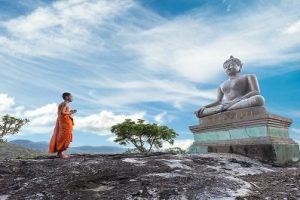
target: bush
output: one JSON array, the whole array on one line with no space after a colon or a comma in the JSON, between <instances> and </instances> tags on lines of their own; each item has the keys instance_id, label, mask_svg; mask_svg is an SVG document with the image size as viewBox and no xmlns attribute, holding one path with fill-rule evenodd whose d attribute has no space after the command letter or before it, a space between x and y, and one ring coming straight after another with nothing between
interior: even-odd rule
<instances>
[{"instance_id":1,"label":"bush","mask_svg":"<svg viewBox=\"0 0 300 200\"><path fill-rule=\"evenodd\" d=\"M186 150L182 149L179 147L173 147L175 148L171 148L165 149L165 152L173 154L185 154L188 152Z\"/></svg>"}]
</instances>

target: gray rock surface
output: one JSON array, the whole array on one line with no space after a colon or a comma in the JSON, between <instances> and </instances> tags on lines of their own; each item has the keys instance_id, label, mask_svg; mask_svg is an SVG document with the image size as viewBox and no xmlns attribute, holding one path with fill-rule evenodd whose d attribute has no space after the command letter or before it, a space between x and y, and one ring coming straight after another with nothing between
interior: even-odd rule
<instances>
[{"instance_id":1,"label":"gray rock surface","mask_svg":"<svg viewBox=\"0 0 300 200\"><path fill-rule=\"evenodd\" d=\"M75 155L67 161L53 157L42 157L34 159L6 160L0 160L0 199L101 199L217 199L245 199L276 198L281 199L285 198L296 199L298 194L300 176L298 165L288 168L274 168L256 161L239 155L229 154L185 155L176 155L157 153L146 156L136 154L128 155L123 154L117 155ZM285 184L277 184L283 182Z\"/></svg>"}]
</instances>

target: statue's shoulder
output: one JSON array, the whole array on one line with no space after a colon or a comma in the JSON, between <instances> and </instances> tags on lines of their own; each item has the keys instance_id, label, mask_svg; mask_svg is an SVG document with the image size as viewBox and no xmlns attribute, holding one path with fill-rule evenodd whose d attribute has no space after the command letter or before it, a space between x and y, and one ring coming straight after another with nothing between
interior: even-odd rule
<instances>
[{"instance_id":1,"label":"statue's shoulder","mask_svg":"<svg viewBox=\"0 0 300 200\"><path fill-rule=\"evenodd\" d=\"M220 85L219 88L219 90L220 88L223 93L225 89L225 88L229 86L227 85L230 85L230 81L228 80L223 81Z\"/></svg>"},{"instance_id":2,"label":"statue's shoulder","mask_svg":"<svg viewBox=\"0 0 300 200\"><path fill-rule=\"evenodd\" d=\"M228 84L229 80L227 79L228 80L224 80L220 85L220 87L222 87L226 84Z\"/></svg>"},{"instance_id":3,"label":"statue's shoulder","mask_svg":"<svg viewBox=\"0 0 300 200\"><path fill-rule=\"evenodd\" d=\"M246 78L255 78L256 79L257 78L255 74L244 74L246 75L242 75Z\"/></svg>"},{"instance_id":4,"label":"statue's shoulder","mask_svg":"<svg viewBox=\"0 0 300 200\"><path fill-rule=\"evenodd\" d=\"M247 77L251 77L256 78L256 75L254 74L244 74L243 76Z\"/></svg>"}]
</instances>

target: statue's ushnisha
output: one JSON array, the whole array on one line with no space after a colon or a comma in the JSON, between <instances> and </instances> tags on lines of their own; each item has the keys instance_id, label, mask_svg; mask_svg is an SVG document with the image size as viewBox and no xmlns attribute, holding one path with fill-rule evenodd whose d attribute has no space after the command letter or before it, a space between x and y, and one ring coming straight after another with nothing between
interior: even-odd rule
<instances>
[{"instance_id":1,"label":"statue's ushnisha","mask_svg":"<svg viewBox=\"0 0 300 200\"><path fill-rule=\"evenodd\" d=\"M229 79L225 81L219 86L218 91L218 96L216 101L201 108L195 112L196 116L200 118L206 116L225 111L257 106L264 106L264 98L260 94L259 85L257 79L255 75L239 75L243 65L239 59L232 56L230 58L224 62L223 67L227 75L228 75ZM225 95L225 101L222 100Z\"/></svg>"}]
</instances>

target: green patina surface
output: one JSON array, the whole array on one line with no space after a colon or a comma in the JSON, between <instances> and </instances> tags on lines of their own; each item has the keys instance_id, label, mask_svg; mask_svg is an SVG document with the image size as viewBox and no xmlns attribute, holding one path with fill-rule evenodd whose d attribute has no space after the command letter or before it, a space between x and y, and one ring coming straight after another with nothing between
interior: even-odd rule
<instances>
[{"instance_id":1,"label":"green patina surface","mask_svg":"<svg viewBox=\"0 0 300 200\"><path fill-rule=\"evenodd\" d=\"M237 128L224 131L212 131L206 132L194 133L194 142L217 142L219 141L221 145L223 140L230 140L249 139L253 138L270 136L274 137L285 138L289 138L289 133L288 128L280 128L265 126L256 126L258 127ZM298 161L300 156L299 150L299 146L297 143L293 144L281 144L273 143L272 147L275 154L275 158L274 164L282 165L289 161ZM208 147L197 144L194 143L188 150L189 153L195 154L208 153Z\"/></svg>"},{"instance_id":2,"label":"green patina surface","mask_svg":"<svg viewBox=\"0 0 300 200\"><path fill-rule=\"evenodd\" d=\"M268 127L268 132L270 136L278 137L282 137L289 138L289 132L287 128L280 128L272 127Z\"/></svg>"},{"instance_id":3,"label":"green patina surface","mask_svg":"<svg viewBox=\"0 0 300 200\"><path fill-rule=\"evenodd\" d=\"M275 152L276 156L276 160L275 163L280 165L288 161L294 161L294 162L299 160L299 148L298 144L273 144L273 145Z\"/></svg>"},{"instance_id":4,"label":"green patina surface","mask_svg":"<svg viewBox=\"0 0 300 200\"><path fill-rule=\"evenodd\" d=\"M208 153L208 147L206 146L201 146L193 145L189 147L188 150L189 153L194 154Z\"/></svg>"},{"instance_id":5,"label":"green patina surface","mask_svg":"<svg viewBox=\"0 0 300 200\"><path fill-rule=\"evenodd\" d=\"M194 141L204 142L205 141L217 141L228 140L235 139L233 140L239 139L243 139L259 137L273 136L276 137L283 137L288 138L289 136L288 129L282 128L271 127L263 126L256 126L258 127L237 128L224 131L212 131L208 132L196 133L194 135Z\"/></svg>"}]
</instances>

